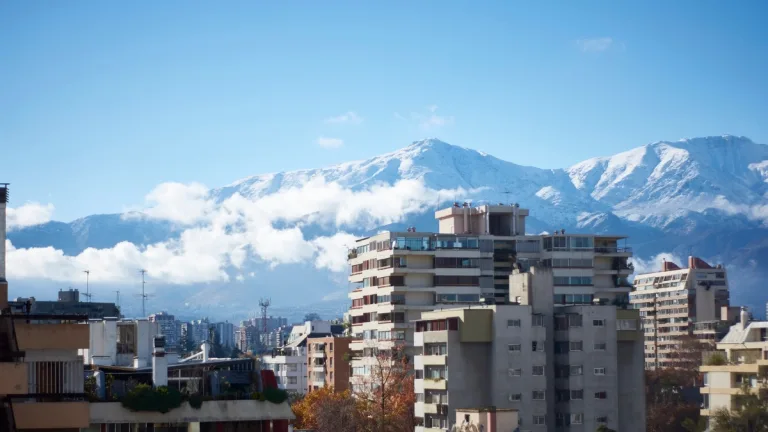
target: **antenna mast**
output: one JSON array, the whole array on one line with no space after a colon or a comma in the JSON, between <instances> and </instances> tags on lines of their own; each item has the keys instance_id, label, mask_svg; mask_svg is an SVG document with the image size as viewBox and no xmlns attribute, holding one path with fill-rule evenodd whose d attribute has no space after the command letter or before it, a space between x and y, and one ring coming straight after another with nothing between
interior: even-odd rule
<instances>
[{"instance_id":1,"label":"antenna mast","mask_svg":"<svg viewBox=\"0 0 768 432\"><path fill-rule=\"evenodd\" d=\"M119 310L120 307L120 290L116 290L116 305Z\"/></svg>"},{"instance_id":2,"label":"antenna mast","mask_svg":"<svg viewBox=\"0 0 768 432\"><path fill-rule=\"evenodd\" d=\"M260 298L259 305L261 309L262 319L262 333L266 335L268 331L267 320L267 314L268 308L272 301L268 298Z\"/></svg>"},{"instance_id":3,"label":"antenna mast","mask_svg":"<svg viewBox=\"0 0 768 432\"><path fill-rule=\"evenodd\" d=\"M87 270L82 271L86 274L86 292L84 295L88 300L89 303L91 300L92 295L90 294L89 287L89 276L90 272L91 271Z\"/></svg>"},{"instance_id":4,"label":"antenna mast","mask_svg":"<svg viewBox=\"0 0 768 432\"><path fill-rule=\"evenodd\" d=\"M148 297L145 293L145 277L146 271L147 270L144 269L140 270L140 271L142 278L142 289L141 293L142 309L142 318L146 318L145 307L146 298Z\"/></svg>"}]
</instances>

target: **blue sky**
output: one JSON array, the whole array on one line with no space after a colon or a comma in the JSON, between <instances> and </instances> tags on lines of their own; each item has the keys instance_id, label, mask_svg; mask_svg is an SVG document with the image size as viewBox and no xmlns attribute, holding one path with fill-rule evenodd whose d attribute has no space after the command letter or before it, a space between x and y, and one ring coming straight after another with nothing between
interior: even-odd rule
<instances>
[{"instance_id":1,"label":"blue sky","mask_svg":"<svg viewBox=\"0 0 768 432\"><path fill-rule=\"evenodd\" d=\"M55 204L55 219L69 220L92 213L116 212L143 202L145 194L162 181L201 182L213 188L258 173L320 166L374 156L428 136L480 150L520 164L559 168L593 156L607 155L656 140L729 133L768 143L767 101L768 51L768 3L696 1L592 2L402 2L148 2L38 2L17 0L0 3L0 159L4 162L0 181L12 181L14 206L30 201Z\"/></svg>"}]
</instances>

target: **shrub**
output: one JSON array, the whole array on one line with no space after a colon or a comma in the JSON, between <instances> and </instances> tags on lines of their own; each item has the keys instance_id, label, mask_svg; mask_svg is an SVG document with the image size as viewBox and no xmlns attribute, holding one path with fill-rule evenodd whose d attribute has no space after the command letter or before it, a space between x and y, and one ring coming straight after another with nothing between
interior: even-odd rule
<instances>
[{"instance_id":1,"label":"shrub","mask_svg":"<svg viewBox=\"0 0 768 432\"><path fill-rule=\"evenodd\" d=\"M156 388L146 384L139 384L132 390L121 400L121 404L126 408L132 411L153 411L165 413L180 406L182 402L182 395L178 390L164 386Z\"/></svg>"},{"instance_id":2,"label":"shrub","mask_svg":"<svg viewBox=\"0 0 768 432\"><path fill-rule=\"evenodd\" d=\"M713 352L703 363L708 366L719 366L729 364L724 354L719 352Z\"/></svg>"},{"instance_id":3,"label":"shrub","mask_svg":"<svg viewBox=\"0 0 768 432\"><path fill-rule=\"evenodd\" d=\"M280 389L268 388L264 390L263 395L267 401L277 404L283 403L287 400L289 396L287 391Z\"/></svg>"},{"instance_id":4,"label":"shrub","mask_svg":"<svg viewBox=\"0 0 768 432\"><path fill-rule=\"evenodd\" d=\"M203 396L199 393L195 393L191 395L190 395L188 399L188 402L191 407L195 409L200 409L202 405L203 401Z\"/></svg>"}]
</instances>

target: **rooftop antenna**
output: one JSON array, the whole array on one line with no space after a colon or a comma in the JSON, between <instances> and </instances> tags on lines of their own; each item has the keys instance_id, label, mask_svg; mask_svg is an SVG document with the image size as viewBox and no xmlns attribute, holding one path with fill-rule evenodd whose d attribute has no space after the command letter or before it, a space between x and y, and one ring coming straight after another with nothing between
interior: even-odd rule
<instances>
[{"instance_id":1,"label":"rooftop antenna","mask_svg":"<svg viewBox=\"0 0 768 432\"><path fill-rule=\"evenodd\" d=\"M267 311L272 301L268 298L260 298L259 305L261 309L262 319L262 333L265 334L268 332L267 319Z\"/></svg>"},{"instance_id":2,"label":"rooftop antenna","mask_svg":"<svg viewBox=\"0 0 768 432\"><path fill-rule=\"evenodd\" d=\"M86 293L82 295L88 299L88 302L92 301L91 300L92 295L89 290L89 276L90 272L91 271L87 270L82 271L86 274Z\"/></svg>"},{"instance_id":3,"label":"rooftop antenna","mask_svg":"<svg viewBox=\"0 0 768 432\"><path fill-rule=\"evenodd\" d=\"M120 307L120 290L116 290L116 305L119 310Z\"/></svg>"},{"instance_id":4,"label":"rooftop antenna","mask_svg":"<svg viewBox=\"0 0 768 432\"><path fill-rule=\"evenodd\" d=\"M505 202L506 202L511 205L512 203L509 199L509 195L511 192L509 190L505 189L504 192L502 192L505 196Z\"/></svg>"},{"instance_id":5,"label":"rooftop antenna","mask_svg":"<svg viewBox=\"0 0 768 432\"><path fill-rule=\"evenodd\" d=\"M142 279L142 287L141 296L140 294L142 301L142 318L146 318L146 314L145 307L146 299L148 296L145 292L145 275L147 271L145 269L141 269L139 272L141 273Z\"/></svg>"}]
</instances>

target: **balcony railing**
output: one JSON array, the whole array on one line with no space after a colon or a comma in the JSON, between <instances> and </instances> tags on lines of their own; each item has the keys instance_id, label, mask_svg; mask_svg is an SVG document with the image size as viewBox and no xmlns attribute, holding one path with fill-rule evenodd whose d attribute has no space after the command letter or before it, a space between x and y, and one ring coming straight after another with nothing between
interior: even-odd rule
<instances>
[{"instance_id":1,"label":"balcony railing","mask_svg":"<svg viewBox=\"0 0 768 432\"><path fill-rule=\"evenodd\" d=\"M633 248L629 247L606 247L602 246L600 247L595 247L594 250L595 253L631 253Z\"/></svg>"}]
</instances>

